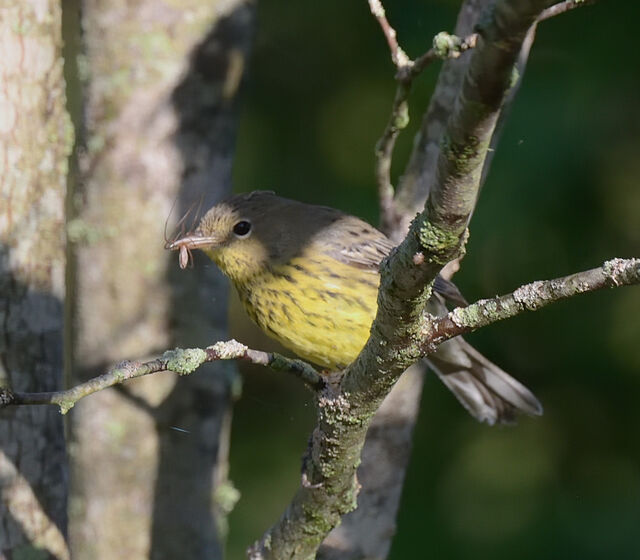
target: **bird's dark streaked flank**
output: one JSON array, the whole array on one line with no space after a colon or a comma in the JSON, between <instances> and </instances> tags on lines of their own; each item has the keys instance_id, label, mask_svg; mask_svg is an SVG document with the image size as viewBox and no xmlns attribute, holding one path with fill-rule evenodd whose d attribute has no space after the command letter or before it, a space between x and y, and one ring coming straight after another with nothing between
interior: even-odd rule
<instances>
[{"instance_id":1,"label":"bird's dark streaked flank","mask_svg":"<svg viewBox=\"0 0 640 560\"><path fill-rule=\"evenodd\" d=\"M377 308L380 263L394 246L386 236L364 221L331 208L306 204L276 196L272 193L258 191L235 196L214 206L206 214L195 231L169 244L169 248L180 251L180 265L186 266L188 250L199 249L205 252L232 281L248 314L266 333L303 358L329 369L340 369L352 362L366 343ZM543 409L534 395L523 385L485 358L459 337L441 344L435 353L428 357L429 365L473 416L490 424L512 420L516 411L539 416ZM439 277L428 308L431 313L441 315L446 312L443 295L459 305L465 302L455 286Z\"/></svg>"}]
</instances>

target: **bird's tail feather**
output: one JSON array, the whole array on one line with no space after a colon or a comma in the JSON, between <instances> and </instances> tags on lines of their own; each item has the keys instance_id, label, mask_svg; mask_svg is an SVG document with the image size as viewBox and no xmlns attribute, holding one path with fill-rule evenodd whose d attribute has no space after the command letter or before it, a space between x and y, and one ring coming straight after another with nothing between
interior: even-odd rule
<instances>
[{"instance_id":1,"label":"bird's tail feather","mask_svg":"<svg viewBox=\"0 0 640 560\"><path fill-rule=\"evenodd\" d=\"M541 415L543 411L541 404L530 390L487 359L461 338L457 337L440 345L435 353L427 357L428 364L438 375L445 385L449 388L464 407L479 421L485 421L489 424L513 422L517 411L532 415Z\"/></svg>"}]
</instances>

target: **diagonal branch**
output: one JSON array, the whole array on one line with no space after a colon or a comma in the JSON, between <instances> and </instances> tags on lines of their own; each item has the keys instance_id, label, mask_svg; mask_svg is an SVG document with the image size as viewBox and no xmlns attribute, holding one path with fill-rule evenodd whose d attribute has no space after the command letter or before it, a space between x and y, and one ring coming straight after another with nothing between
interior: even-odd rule
<instances>
[{"instance_id":1,"label":"diagonal branch","mask_svg":"<svg viewBox=\"0 0 640 560\"><path fill-rule=\"evenodd\" d=\"M352 394L338 392L328 385L316 395L319 412L319 423L314 433L310 454L305 463L301 486L289 507L279 522L267 534L267 538L250 548L250 558L257 560L265 558L312 558L308 550L315 545L317 538L314 532L328 529L333 517L354 507L359 486L354 474L372 410L354 400ZM464 308L457 308L442 318L427 317L420 342L419 356L423 357L433 352L438 345L451 338L491 324L580 294L602 289L640 284L640 258L607 260L601 267L552 280L534 282L520 287L511 294L479 301ZM341 485L341 476L346 480L347 484ZM301 553L291 552L296 547ZM348 467L343 474L345 462Z\"/></svg>"},{"instance_id":2,"label":"diagonal branch","mask_svg":"<svg viewBox=\"0 0 640 560\"><path fill-rule=\"evenodd\" d=\"M400 215L399 231L391 231L392 238L399 240L406 231L411 218L422 209L430 188L435 179L434 170L439 151L441 137L461 85L462 77L466 71L467 59L463 61L450 61L445 62L422 122L420 130L416 136L413 150L408 164L404 171L394 199L391 203L398 211ZM468 36L475 28L478 10L493 5L492 0L465 0L462 5L456 27L456 33L460 36ZM538 23L577 7L591 5L596 0L567 0L553 5L542 11L537 20ZM512 77L520 77L516 82L516 87L510 90L510 99L521 82L528 49L523 49L520 56L521 62L517 68L518 73ZM508 98L505 102L507 109L510 103ZM493 134L499 136L500 129ZM485 172L490 167L486 163ZM505 116L501 110L501 119ZM492 141L497 144L497 137Z\"/></svg>"},{"instance_id":3,"label":"diagonal branch","mask_svg":"<svg viewBox=\"0 0 640 560\"><path fill-rule=\"evenodd\" d=\"M420 347L415 344L423 327L418 319L424 315L431 290L431 283L443 266L463 253L467 235L467 224L475 205L483 167L493 130L512 80L512 70L528 30L542 10L550 4L549 0L499 0L482 28L478 29L480 37L478 45L472 52L470 63L461 91L441 142L436 177L424 210L412 223L408 235L381 267L381 290L378 303L378 314L365 349L346 373L342 383L343 389L362 398L362 402L375 403L381 401L404 370L420 357ZM384 372L378 375L371 375L376 371Z\"/></svg>"},{"instance_id":4,"label":"diagonal branch","mask_svg":"<svg viewBox=\"0 0 640 560\"><path fill-rule=\"evenodd\" d=\"M594 4L597 0L565 0L551 6L543 11L538 18L538 22L546 20L561 14L579 7Z\"/></svg>"},{"instance_id":5,"label":"diagonal branch","mask_svg":"<svg viewBox=\"0 0 640 560\"><path fill-rule=\"evenodd\" d=\"M398 44L396 31L390 24L387 19L385 10L382 4L381 0L368 0L371 12L378 21L389 46L390 51L393 64L399 69L412 64L409 58L403 50Z\"/></svg>"}]
</instances>

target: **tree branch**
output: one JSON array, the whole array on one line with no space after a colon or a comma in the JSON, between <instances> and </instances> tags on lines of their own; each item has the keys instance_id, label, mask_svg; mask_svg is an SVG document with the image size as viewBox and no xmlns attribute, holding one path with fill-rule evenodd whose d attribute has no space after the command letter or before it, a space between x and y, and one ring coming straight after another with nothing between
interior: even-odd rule
<instances>
[{"instance_id":1,"label":"tree branch","mask_svg":"<svg viewBox=\"0 0 640 560\"><path fill-rule=\"evenodd\" d=\"M640 258L613 259L604 263L602 267L592 269L552 280L534 282L520 287L512 293L494 298L480 300L463 308L456 308L445 316L430 322L423 346L425 353L429 353L444 341L505 319L513 317L527 311L535 311L549 304L576 296L580 294L606 288L610 288L640 284Z\"/></svg>"},{"instance_id":2,"label":"tree branch","mask_svg":"<svg viewBox=\"0 0 640 560\"><path fill-rule=\"evenodd\" d=\"M424 210L412 223L408 235L381 267L381 290L378 303L378 314L365 349L346 373L342 383L344 390L360 396L363 402L375 403L384 398L403 370L420 357L420 348L411 342L419 339L419 333L423 327L418 319L423 316L431 291L431 283L443 266L463 253L468 220L474 208L480 183L481 173L494 127L500 112L503 100L511 85L513 68L528 30L550 0L531 0L515 2L498 0L483 28L479 29L480 40L472 56L462 88L441 143L436 179ZM372 375L371 371L380 371L381 375Z\"/></svg>"},{"instance_id":3,"label":"tree branch","mask_svg":"<svg viewBox=\"0 0 640 560\"><path fill-rule=\"evenodd\" d=\"M360 452L373 410L360 402L350 394L327 385L324 390L316 394L319 416L318 426L314 432L310 454L306 461L302 484L282 518L249 552L251 559L276 558L310 558L309 549L315 546L323 531L328 531L338 517L355 507L355 500L359 487L355 473ZM552 303L584 293L600 289L640 284L640 258L607 260L601 267L552 280L534 282L521 287L510 294L476 302L464 308L457 308L442 318L425 317L419 354L421 358L433 352L438 345L451 338L517 315L526 311L533 311Z\"/></svg>"},{"instance_id":4,"label":"tree branch","mask_svg":"<svg viewBox=\"0 0 640 560\"><path fill-rule=\"evenodd\" d=\"M358 471L358 477L363 486L358 496L358 509L343 517L340 524L324 540L317 557L323 560L371 558L371 560L384 560L388 555L396 525L396 520L406 469L411 453L413 429L417 419L426 364L420 361L403 373L399 381L377 411L368 430ZM414 157L426 145L428 153L437 151L438 141L445 127L470 58L466 56L446 59L439 72L436 88L429 102L429 110L414 140ZM428 191L424 188L420 188L419 199L409 207L405 205L408 179L415 178L414 168L410 166L404 169L397 195L392 202L397 214L398 221L389 229L382 214L382 226L387 234L396 244L406 236L410 220L423 208ZM487 0L463 0L453 33L460 38L474 36L475 24L491 2ZM420 167L419 177L429 176L437 158L430 155L421 159L428 164ZM453 272L458 260L447 266ZM371 526L375 527L376 537L371 537ZM380 464L388 464L388 468L381 471ZM424 186L432 184L432 180L426 180ZM440 274L450 273L444 270Z\"/></svg>"},{"instance_id":5,"label":"tree branch","mask_svg":"<svg viewBox=\"0 0 640 560\"><path fill-rule=\"evenodd\" d=\"M406 238L382 264L378 311L369 340L358 357L346 370L338 388L328 387L318 395L318 423L311 440L305 475L306 484L301 485L282 517L250 551L251 558L311 558L328 532L339 523L341 516L355 507L358 485L355 474L368 426L378 407L405 369L420 357L422 349L418 341L425 328L423 319L431 292L431 284L442 267L462 253L466 236L467 223L475 204L482 168L502 102L511 82L511 73L527 31L542 11L550 4L549 0L498 0L480 33L480 41L473 53L463 87L445 134L439 159L437 179L424 211L414 220Z\"/></svg>"},{"instance_id":6,"label":"tree branch","mask_svg":"<svg viewBox=\"0 0 640 560\"><path fill-rule=\"evenodd\" d=\"M472 33L463 39L445 32L438 33L433 40L433 47L415 60L410 59L398 43L396 31L387 20L385 11L380 0L369 0L370 10L379 23L390 48L392 61L397 69L395 78L398 82L389 120L382 135L375 148L376 159L375 173L379 197L382 230L388 233L397 228L401 220L401 216L395 201L395 192L390 175L393 152L398 135L409 123L408 99L415 78L421 74L429 65L437 60L455 59L467 50L476 47L478 33ZM546 20L581 6L592 4L597 0L565 0L542 11L538 17L537 22ZM522 57L525 62L528 52Z\"/></svg>"},{"instance_id":7,"label":"tree branch","mask_svg":"<svg viewBox=\"0 0 640 560\"><path fill-rule=\"evenodd\" d=\"M301 360L287 358L277 353L254 350L234 340L218 342L204 349L198 348L176 349L165 352L161 357L145 362L124 361L107 372L64 391L31 393L25 392L14 392L6 388L0 388L0 408L15 405L35 405L54 404L59 406L62 414L66 414L80 399L99 391L135 378L164 371L172 371L181 375L189 375L204 363L223 360L242 359L258 365L266 366L278 371L288 373L300 379L312 390L317 391L323 388L326 382L312 366Z\"/></svg>"},{"instance_id":8,"label":"tree branch","mask_svg":"<svg viewBox=\"0 0 640 560\"><path fill-rule=\"evenodd\" d=\"M371 13L376 17L384 34L390 49L392 61L398 69L412 64L409 58L397 42L397 35L395 30L389 23L386 17L386 13L381 1L382 0L368 0Z\"/></svg>"}]
</instances>

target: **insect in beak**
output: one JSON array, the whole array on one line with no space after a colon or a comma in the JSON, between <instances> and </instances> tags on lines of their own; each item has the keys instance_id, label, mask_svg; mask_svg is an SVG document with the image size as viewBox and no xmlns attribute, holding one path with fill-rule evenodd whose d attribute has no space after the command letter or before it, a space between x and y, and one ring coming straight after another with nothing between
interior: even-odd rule
<instances>
[{"instance_id":1,"label":"insect in beak","mask_svg":"<svg viewBox=\"0 0 640 560\"><path fill-rule=\"evenodd\" d=\"M181 269L187 268L191 255L191 250L218 244L218 239L213 237L205 237L196 233L175 239L177 240L165 244L165 249L174 250L179 251L179 265Z\"/></svg>"},{"instance_id":2,"label":"insect in beak","mask_svg":"<svg viewBox=\"0 0 640 560\"><path fill-rule=\"evenodd\" d=\"M181 269L185 269L189 261L191 254L185 245L181 245L179 249L179 265Z\"/></svg>"}]
</instances>

